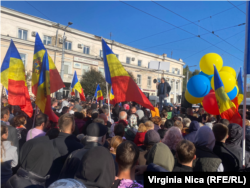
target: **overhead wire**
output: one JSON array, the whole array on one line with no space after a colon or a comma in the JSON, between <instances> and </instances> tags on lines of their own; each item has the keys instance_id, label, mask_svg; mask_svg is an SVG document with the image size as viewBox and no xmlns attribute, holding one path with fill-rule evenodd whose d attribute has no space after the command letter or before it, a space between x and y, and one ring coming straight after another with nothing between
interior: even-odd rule
<instances>
[{"instance_id":1,"label":"overhead wire","mask_svg":"<svg viewBox=\"0 0 250 188\"><path fill-rule=\"evenodd\" d=\"M245 14L247 14L245 12L240 9L235 5L229 1L227 0L229 4L230 3L232 5L241 12Z\"/></svg>"}]
</instances>

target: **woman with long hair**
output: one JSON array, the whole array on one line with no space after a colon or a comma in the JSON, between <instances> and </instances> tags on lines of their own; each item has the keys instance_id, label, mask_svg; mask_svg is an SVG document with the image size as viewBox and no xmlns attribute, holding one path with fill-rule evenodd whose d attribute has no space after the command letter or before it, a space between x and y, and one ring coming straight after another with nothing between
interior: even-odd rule
<instances>
[{"instance_id":1,"label":"woman with long hair","mask_svg":"<svg viewBox=\"0 0 250 188\"><path fill-rule=\"evenodd\" d=\"M116 171L116 176L118 172L118 165L115 159L116 157L116 150L119 145L123 142L123 140L121 136L115 136L111 139L110 144L110 153L111 153L114 160L115 167Z\"/></svg>"}]
</instances>

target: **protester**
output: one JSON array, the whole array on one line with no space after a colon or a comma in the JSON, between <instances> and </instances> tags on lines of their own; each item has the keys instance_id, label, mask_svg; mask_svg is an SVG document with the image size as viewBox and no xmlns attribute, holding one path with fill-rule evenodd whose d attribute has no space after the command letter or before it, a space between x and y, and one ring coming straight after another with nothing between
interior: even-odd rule
<instances>
[{"instance_id":1,"label":"protester","mask_svg":"<svg viewBox=\"0 0 250 188\"><path fill-rule=\"evenodd\" d=\"M48 138L52 140L52 139L57 138L60 132L58 128L53 128L49 129L46 133L46 136L50 137Z\"/></svg>"},{"instance_id":2,"label":"protester","mask_svg":"<svg viewBox=\"0 0 250 188\"><path fill-rule=\"evenodd\" d=\"M226 119L220 119L218 123L221 123L227 126L231 123Z\"/></svg>"},{"instance_id":3,"label":"protester","mask_svg":"<svg viewBox=\"0 0 250 188\"><path fill-rule=\"evenodd\" d=\"M161 140L163 139L167 131L166 129L159 129L157 132L159 133Z\"/></svg>"},{"instance_id":4,"label":"protester","mask_svg":"<svg viewBox=\"0 0 250 188\"><path fill-rule=\"evenodd\" d=\"M177 119L174 123L174 126L180 129L181 133L182 132L183 126L182 122L178 120Z\"/></svg>"},{"instance_id":5,"label":"protester","mask_svg":"<svg viewBox=\"0 0 250 188\"><path fill-rule=\"evenodd\" d=\"M156 116L160 117L159 108L158 110L158 105L157 103L154 107L154 112L152 109L151 112L152 118Z\"/></svg>"},{"instance_id":6,"label":"protester","mask_svg":"<svg viewBox=\"0 0 250 188\"><path fill-rule=\"evenodd\" d=\"M154 123L151 121L146 121L144 124L148 132L148 130L154 130Z\"/></svg>"},{"instance_id":7,"label":"protester","mask_svg":"<svg viewBox=\"0 0 250 188\"><path fill-rule=\"evenodd\" d=\"M8 136L8 129L6 125L1 125L1 187L4 187L6 182L11 178L12 174L12 168L17 166L18 162L18 158L17 147L11 145L11 142L7 140Z\"/></svg>"},{"instance_id":8,"label":"protester","mask_svg":"<svg viewBox=\"0 0 250 188\"><path fill-rule=\"evenodd\" d=\"M246 120L246 124L245 122L246 128L246 151L250 152L250 124L249 120Z\"/></svg>"},{"instance_id":9,"label":"protester","mask_svg":"<svg viewBox=\"0 0 250 188\"><path fill-rule=\"evenodd\" d=\"M126 122L126 126L125 127L128 125L127 118L127 113L125 111L121 111L119 114L119 121L112 124L110 130L111 132L109 136L111 137L115 136L114 132L114 128L116 124L117 124L122 120Z\"/></svg>"},{"instance_id":10,"label":"protester","mask_svg":"<svg viewBox=\"0 0 250 188\"><path fill-rule=\"evenodd\" d=\"M17 129L17 133L19 142L18 145L19 143L19 151L20 151L23 145L26 141L27 133L28 132L25 126L27 122L26 119L27 118L23 115L18 115L14 117L13 126Z\"/></svg>"},{"instance_id":11,"label":"protester","mask_svg":"<svg viewBox=\"0 0 250 188\"><path fill-rule=\"evenodd\" d=\"M167 130L173 126L174 124L172 120L166 120L166 121L163 127L162 128L162 129L166 129Z\"/></svg>"},{"instance_id":12,"label":"protester","mask_svg":"<svg viewBox=\"0 0 250 188\"><path fill-rule=\"evenodd\" d=\"M147 116L145 116L145 114L143 110L137 110L136 113L138 115L139 119L139 123L137 124L144 123L149 120Z\"/></svg>"},{"instance_id":13,"label":"protester","mask_svg":"<svg viewBox=\"0 0 250 188\"><path fill-rule=\"evenodd\" d=\"M115 167L112 156L111 155L107 149L101 146L97 146L93 148L92 148L88 151L85 154L82 158L80 162L79 167L74 178L82 183L87 187L92 188L90 187L101 188L106 188L111 187L115 180Z\"/></svg>"},{"instance_id":14,"label":"protester","mask_svg":"<svg viewBox=\"0 0 250 188\"><path fill-rule=\"evenodd\" d=\"M110 144L110 153L111 153L114 160L115 167L116 171L116 176L118 173L118 165L115 159L116 157L116 152L117 148L123 141L122 137L118 136L115 136L111 139Z\"/></svg>"},{"instance_id":15,"label":"protester","mask_svg":"<svg viewBox=\"0 0 250 188\"><path fill-rule=\"evenodd\" d=\"M188 134L184 136L184 139L187 140L191 141L193 144L195 140L196 131L197 132L200 127L199 123L196 121L192 121L189 127Z\"/></svg>"},{"instance_id":16,"label":"protester","mask_svg":"<svg viewBox=\"0 0 250 188\"><path fill-rule=\"evenodd\" d=\"M68 179L60 179L51 184L48 188L86 188L86 186L81 182L74 179L70 179L70 178Z\"/></svg>"},{"instance_id":17,"label":"protester","mask_svg":"<svg viewBox=\"0 0 250 188\"><path fill-rule=\"evenodd\" d=\"M147 131L147 130L146 126L142 123L139 125L138 132L136 134L134 141L134 143L138 146L142 146L144 143L145 135Z\"/></svg>"},{"instance_id":18,"label":"protester","mask_svg":"<svg viewBox=\"0 0 250 188\"><path fill-rule=\"evenodd\" d=\"M196 154L195 156L196 150L196 149L193 143L187 140L182 140L177 144L176 153L177 162L174 167L173 172L192 172L193 170L193 160L197 159L196 158Z\"/></svg>"},{"instance_id":19,"label":"protester","mask_svg":"<svg viewBox=\"0 0 250 188\"><path fill-rule=\"evenodd\" d=\"M81 133L86 122L83 120L83 114L80 112L76 112L74 113L75 123L78 128L79 132L80 133Z\"/></svg>"},{"instance_id":20,"label":"protester","mask_svg":"<svg viewBox=\"0 0 250 188\"><path fill-rule=\"evenodd\" d=\"M171 91L171 87L166 81L165 83L165 78L161 78L161 82L159 85L158 81L156 85L157 92L157 96L159 96L159 110L162 111L162 104L163 106L162 102L164 99L164 103L165 105L167 101L166 99L169 95L170 89Z\"/></svg>"},{"instance_id":21,"label":"protester","mask_svg":"<svg viewBox=\"0 0 250 188\"><path fill-rule=\"evenodd\" d=\"M161 124L161 118L157 116L156 116L152 118L151 119L151 120L154 124L154 130L158 131L161 127L160 128Z\"/></svg>"},{"instance_id":22,"label":"protester","mask_svg":"<svg viewBox=\"0 0 250 188\"><path fill-rule=\"evenodd\" d=\"M114 132L115 136L119 136L126 140L125 136L124 138L125 132L125 128L124 123L120 123L116 124L114 128Z\"/></svg>"}]
</instances>

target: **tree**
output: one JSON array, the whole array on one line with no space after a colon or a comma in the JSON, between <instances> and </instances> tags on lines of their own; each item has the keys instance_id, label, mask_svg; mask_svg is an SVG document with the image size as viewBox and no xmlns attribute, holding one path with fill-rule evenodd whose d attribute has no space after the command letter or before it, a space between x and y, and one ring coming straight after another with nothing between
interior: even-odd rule
<instances>
[{"instance_id":1,"label":"tree","mask_svg":"<svg viewBox=\"0 0 250 188\"><path fill-rule=\"evenodd\" d=\"M200 71L196 69L196 70L193 71L195 72L192 72L192 76L198 75L200 72Z\"/></svg>"},{"instance_id":2,"label":"tree","mask_svg":"<svg viewBox=\"0 0 250 188\"><path fill-rule=\"evenodd\" d=\"M95 71L97 70L91 68L91 70L87 72L83 75L82 74L82 78L80 82L84 91L85 95L85 96L90 95L90 96L94 96L98 83L99 84L103 94L104 98L106 97L106 82L104 77L99 71Z\"/></svg>"}]
</instances>

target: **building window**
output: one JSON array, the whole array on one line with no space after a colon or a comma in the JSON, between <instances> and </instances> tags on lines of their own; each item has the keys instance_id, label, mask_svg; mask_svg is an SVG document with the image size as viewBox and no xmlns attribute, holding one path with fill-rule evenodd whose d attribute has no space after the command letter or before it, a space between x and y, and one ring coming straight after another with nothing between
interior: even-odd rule
<instances>
[{"instance_id":1,"label":"building window","mask_svg":"<svg viewBox=\"0 0 250 188\"><path fill-rule=\"evenodd\" d=\"M130 64L131 58L130 57L126 57L126 63L129 64Z\"/></svg>"},{"instance_id":2,"label":"building window","mask_svg":"<svg viewBox=\"0 0 250 188\"><path fill-rule=\"evenodd\" d=\"M141 66L142 62L141 60L138 60L138 66Z\"/></svg>"},{"instance_id":3,"label":"building window","mask_svg":"<svg viewBox=\"0 0 250 188\"><path fill-rule=\"evenodd\" d=\"M104 68L100 68L99 66L99 71L103 76L104 78L105 76Z\"/></svg>"},{"instance_id":4,"label":"building window","mask_svg":"<svg viewBox=\"0 0 250 188\"><path fill-rule=\"evenodd\" d=\"M87 65L82 65L82 75L83 75L87 72L89 71L89 66Z\"/></svg>"},{"instance_id":5,"label":"building window","mask_svg":"<svg viewBox=\"0 0 250 188\"><path fill-rule=\"evenodd\" d=\"M148 89L149 88L151 88L151 77L148 77L147 82Z\"/></svg>"},{"instance_id":6,"label":"building window","mask_svg":"<svg viewBox=\"0 0 250 188\"><path fill-rule=\"evenodd\" d=\"M85 54L89 54L90 47L86 46L83 46L83 53Z\"/></svg>"},{"instance_id":7,"label":"building window","mask_svg":"<svg viewBox=\"0 0 250 188\"><path fill-rule=\"evenodd\" d=\"M72 45L72 42L66 41L65 41L64 45L65 43L65 49L67 50L71 50L72 48L71 49Z\"/></svg>"},{"instance_id":8,"label":"building window","mask_svg":"<svg viewBox=\"0 0 250 188\"><path fill-rule=\"evenodd\" d=\"M24 65L25 68L26 65L26 54L24 54L20 53L21 59Z\"/></svg>"},{"instance_id":9,"label":"building window","mask_svg":"<svg viewBox=\"0 0 250 188\"><path fill-rule=\"evenodd\" d=\"M69 65L65 65L64 63L64 74L69 74Z\"/></svg>"},{"instance_id":10,"label":"building window","mask_svg":"<svg viewBox=\"0 0 250 188\"><path fill-rule=\"evenodd\" d=\"M175 82L171 81L171 90L174 89L173 84Z\"/></svg>"},{"instance_id":11,"label":"building window","mask_svg":"<svg viewBox=\"0 0 250 188\"><path fill-rule=\"evenodd\" d=\"M44 35L44 38L43 43L46 45L50 45L51 43L51 37L47 36Z\"/></svg>"},{"instance_id":12,"label":"building window","mask_svg":"<svg viewBox=\"0 0 250 188\"><path fill-rule=\"evenodd\" d=\"M175 68L172 68L172 73L175 73Z\"/></svg>"},{"instance_id":13,"label":"building window","mask_svg":"<svg viewBox=\"0 0 250 188\"><path fill-rule=\"evenodd\" d=\"M28 31L27 30L19 29L18 30L18 38L20 39L27 40L27 35Z\"/></svg>"},{"instance_id":14,"label":"building window","mask_svg":"<svg viewBox=\"0 0 250 188\"><path fill-rule=\"evenodd\" d=\"M137 75L137 85L141 85L141 75Z\"/></svg>"},{"instance_id":15,"label":"building window","mask_svg":"<svg viewBox=\"0 0 250 188\"><path fill-rule=\"evenodd\" d=\"M103 58L103 51L101 49L100 52L99 56L102 58Z\"/></svg>"},{"instance_id":16,"label":"building window","mask_svg":"<svg viewBox=\"0 0 250 188\"><path fill-rule=\"evenodd\" d=\"M178 82L176 82L176 90L178 90Z\"/></svg>"}]
</instances>

